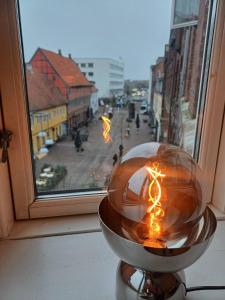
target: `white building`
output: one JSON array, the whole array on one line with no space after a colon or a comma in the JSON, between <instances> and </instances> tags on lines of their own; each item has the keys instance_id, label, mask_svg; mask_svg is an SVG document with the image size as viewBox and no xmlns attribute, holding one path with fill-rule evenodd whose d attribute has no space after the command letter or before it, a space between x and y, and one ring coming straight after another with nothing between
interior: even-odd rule
<instances>
[{"instance_id":1,"label":"white building","mask_svg":"<svg viewBox=\"0 0 225 300\"><path fill-rule=\"evenodd\" d=\"M97 113L95 112L97 112L99 108L98 97L98 93L96 89L92 92L90 100L90 106L92 110L92 113L95 114Z\"/></svg>"},{"instance_id":2,"label":"white building","mask_svg":"<svg viewBox=\"0 0 225 300\"><path fill-rule=\"evenodd\" d=\"M124 64L122 60L117 60L106 58L75 58L74 60L78 65L80 69L89 81L95 82L95 85L98 90L98 98L102 98L106 97L106 98L114 96L119 96L123 95L124 85Z\"/></svg>"}]
</instances>

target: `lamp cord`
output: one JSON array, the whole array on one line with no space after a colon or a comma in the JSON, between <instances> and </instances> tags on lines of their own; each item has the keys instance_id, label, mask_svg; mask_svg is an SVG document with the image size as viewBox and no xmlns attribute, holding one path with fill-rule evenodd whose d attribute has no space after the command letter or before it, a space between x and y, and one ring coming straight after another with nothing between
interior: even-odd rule
<instances>
[{"instance_id":1,"label":"lamp cord","mask_svg":"<svg viewBox=\"0 0 225 300\"><path fill-rule=\"evenodd\" d=\"M186 288L186 293L195 291L208 290L225 290L225 286L195 286L197 287L192 287Z\"/></svg>"}]
</instances>

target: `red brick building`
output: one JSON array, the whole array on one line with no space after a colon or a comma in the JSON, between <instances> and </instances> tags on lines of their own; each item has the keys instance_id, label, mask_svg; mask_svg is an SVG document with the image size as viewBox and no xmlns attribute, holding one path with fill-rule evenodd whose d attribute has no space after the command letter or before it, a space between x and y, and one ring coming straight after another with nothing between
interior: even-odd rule
<instances>
[{"instance_id":1,"label":"red brick building","mask_svg":"<svg viewBox=\"0 0 225 300\"><path fill-rule=\"evenodd\" d=\"M29 62L34 69L38 69L40 73L47 75L48 79L53 81L55 86L57 87L64 98L66 99L68 107L68 122L69 128L85 123L87 120L87 112L89 111L91 94L94 92L93 84L90 83L82 73L76 63L72 60L71 56L65 57L61 54L60 50L58 54L51 51L38 48L37 50Z\"/></svg>"},{"instance_id":2,"label":"red brick building","mask_svg":"<svg viewBox=\"0 0 225 300\"><path fill-rule=\"evenodd\" d=\"M163 95L164 73L164 67L165 61L164 57L160 57L156 60L156 64L152 65L151 68L151 87L150 104L152 113L151 127L155 128L155 138L157 141L161 140L162 133L161 122L162 109L163 103L162 104L163 99ZM152 123L153 120L153 124Z\"/></svg>"},{"instance_id":3,"label":"red brick building","mask_svg":"<svg viewBox=\"0 0 225 300\"><path fill-rule=\"evenodd\" d=\"M170 34L169 44L165 49L165 66L162 115L164 136L164 140L167 142L182 146L184 145L185 126L185 122L189 120L195 120L196 117L199 95L200 82L206 31L206 27L208 16L209 0L199 0L199 7L196 22L182 25L172 28Z\"/></svg>"}]
</instances>

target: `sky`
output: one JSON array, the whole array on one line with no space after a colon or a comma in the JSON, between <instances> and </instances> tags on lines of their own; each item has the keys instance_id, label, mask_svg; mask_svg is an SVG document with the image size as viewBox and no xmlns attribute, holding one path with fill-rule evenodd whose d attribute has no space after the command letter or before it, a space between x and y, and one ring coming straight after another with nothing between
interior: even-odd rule
<instances>
[{"instance_id":1,"label":"sky","mask_svg":"<svg viewBox=\"0 0 225 300\"><path fill-rule=\"evenodd\" d=\"M34 52L39 47L57 52L60 48L64 57L71 53L73 58L80 57L105 57L119 59L121 57L125 64L125 79L138 80L148 80L150 75L150 66L155 63L158 56L163 56L164 52L164 45L168 43L170 28L171 10L172 0L63 0L20 0L20 5L22 32L25 56L26 63L30 59Z\"/></svg>"}]
</instances>

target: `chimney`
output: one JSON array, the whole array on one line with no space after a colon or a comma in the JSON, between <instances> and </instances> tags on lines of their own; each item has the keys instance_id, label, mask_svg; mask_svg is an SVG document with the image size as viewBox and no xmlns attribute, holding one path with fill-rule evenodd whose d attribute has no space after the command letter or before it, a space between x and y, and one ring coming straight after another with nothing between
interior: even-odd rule
<instances>
[{"instance_id":1,"label":"chimney","mask_svg":"<svg viewBox=\"0 0 225 300\"><path fill-rule=\"evenodd\" d=\"M72 57L70 53L69 52L68 57L71 61L72 59Z\"/></svg>"},{"instance_id":2,"label":"chimney","mask_svg":"<svg viewBox=\"0 0 225 300\"><path fill-rule=\"evenodd\" d=\"M61 49L58 49L58 53L61 57L62 56L62 52Z\"/></svg>"}]
</instances>

